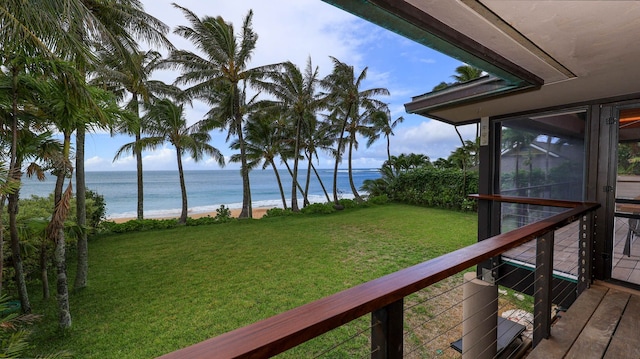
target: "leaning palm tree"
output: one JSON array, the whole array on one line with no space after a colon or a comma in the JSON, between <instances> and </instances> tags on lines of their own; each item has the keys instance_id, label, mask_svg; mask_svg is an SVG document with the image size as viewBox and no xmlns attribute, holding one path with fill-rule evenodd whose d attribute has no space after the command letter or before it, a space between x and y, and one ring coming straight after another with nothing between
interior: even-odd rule
<instances>
[{"instance_id":1,"label":"leaning palm tree","mask_svg":"<svg viewBox=\"0 0 640 359\"><path fill-rule=\"evenodd\" d=\"M318 82L318 68L313 66L309 57L304 74L294 63L286 62L282 64L282 71L270 73L269 82L258 82L257 87L273 95L276 99L272 104L281 110L285 118L291 121L294 136L293 157L292 186L291 207L294 212L299 210L297 201L298 173L298 166L304 133L308 131L311 121L315 119L316 111L321 110L322 103L316 90Z\"/></svg>"},{"instance_id":2,"label":"leaning palm tree","mask_svg":"<svg viewBox=\"0 0 640 359\"><path fill-rule=\"evenodd\" d=\"M223 126L228 132L228 139L233 136L237 137L240 153L241 171L243 190L242 209L239 218L252 218L249 172L243 129L246 114L241 111L241 98L247 85L260 78L267 72L273 70L274 65L251 68L247 67L256 45L258 36L252 29L252 10L245 16L240 35L236 36L233 25L222 18L206 16L201 18L191 11L174 3L173 5L184 13L191 26L178 26L174 32L192 42L197 49L204 54L204 57L190 51L182 50L172 51L167 62L167 66L180 69L182 73L176 80L176 84L192 85L184 91L188 99L199 99L218 109L215 114L210 112L210 128Z\"/></svg>"},{"instance_id":3,"label":"leaning palm tree","mask_svg":"<svg viewBox=\"0 0 640 359\"><path fill-rule=\"evenodd\" d=\"M182 209L179 223L186 223L188 207L187 196L182 160L183 154L188 153L194 161L199 162L205 154L217 161L220 166L224 166L224 158L220 151L208 143L212 139L206 131L201 131L198 123L188 127L184 114L183 105L177 105L168 99L161 99L151 105L143 119L146 133L150 136L140 139L139 144L143 148L153 149L167 142L171 143L176 149L176 155L182 199ZM131 151L137 144L133 143L129 146L125 146L116 154L116 158L124 151Z\"/></svg>"},{"instance_id":4,"label":"leaning palm tree","mask_svg":"<svg viewBox=\"0 0 640 359\"><path fill-rule=\"evenodd\" d=\"M389 91L385 88L375 88L363 90L361 88L366 77L368 68L364 68L356 77L353 67L342 62L331 56L334 66L333 72L322 80L322 85L327 91L327 100L331 110L330 117L333 121L338 136L336 140L335 160L333 184L333 193L335 205L340 209L337 193L337 178L338 168L345 150L345 144L349 144L351 150L355 146L356 134L360 128L359 122L369 121L367 116L375 111L386 107L385 103L375 98L374 96L389 95ZM356 199L360 198L353 184L352 168L349 164L349 177L352 190ZM349 132L351 136L345 137L345 132Z\"/></svg>"},{"instance_id":5,"label":"leaning palm tree","mask_svg":"<svg viewBox=\"0 0 640 359\"><path fill-rule=\"evenodd\" d=\"M401 116L395 120L391 122L391 117L388 113L380 112L378 115L373 117L373 125L377 133L369 139L372 140L376 140L381 133L385 137L386 141L386 149L389 161L391 159L390 150L390 136L394 135L393 129L399 124L403 122L404 118Z\"/></svg>"}]
</instances>

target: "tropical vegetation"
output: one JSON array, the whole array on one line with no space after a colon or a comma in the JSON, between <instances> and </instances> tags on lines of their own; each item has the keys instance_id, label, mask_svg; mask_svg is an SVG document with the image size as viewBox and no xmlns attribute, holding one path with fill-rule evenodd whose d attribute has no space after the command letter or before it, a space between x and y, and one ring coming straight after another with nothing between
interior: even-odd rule
<instances>
[{"instance_id":1,"label":"tropical vegetation","mask_svg":"<svg viewBox=\"0 0 640 359\"><path fill-rule=\"evenodd\" d=\"M391 156L390 137L402 117L393 120L385 99L390 90L380 87L366 87L368 68L358 69L332 56L332 71L323 78L309 57L304 70L290 61L254 66L250 61L258 45L258 35L252 30L252 11L248 12L239 29L220 16L202 16L174 3L190 25L177 27L174 32L190 42L198 52L177 49L165 38L170 28L144 11L139 0L85 0L26 2L8 0L0 5L0 146L3 150L0 159L0 209L8 214L0 216L0 296L5 291L17 296L24 314L32 312L31 284L39 274L41 298L40 308L56 312L56 327L66 330L72 327L72 312L113 311L107 307L96 307L87 299L96 293L88 286L89 236L104 218L104 200L86 188L84 177L84 145L86 132L98 130L129 136L133 139L115 152L113 160L133 154L137 172L137 219L120 227L109 223L101 229L112 232L130 232L162 228L178 233L191 225L229 222L228 209L220 208L218 216L196 221L188 218L188 201L182 161L187 155L195 161L207 158L222 166L225 160L220 151L211 145L211 131L224 131L234 153L228 160L240 163L243 197L240 218L253 218L250 170L272 168L277 178L283 208L268 212L267 219L296 213L319 214L394 200L459 209L469 209L462 199L478 182L472 173L477 164L477 142L463 141L461 150L432 164L427 156L416 154ZM167 144L175 147L182 198L182 210L179 220L149 221L144 217L143 151ZM387 160L381 169L381 180L365 184L369 202L358 192L353 177L353 154L362 144L369 146L383 138L386 142ZM28 206L18 191L23 175L56 178L56 185L46 211L23 211L20 206ZM316 168L319 152L333 156L333 182L331 188L321 181ZM346 162L353 201L339 197L337 185L338 168ZM321 185L328 203L311 204L308 197L310 182L314 174ZM204 118L188 119L185 108L195 101L203 102L209 109ZM180 73L172 84L152 79L155 70L177 69ZM55 307L49 301L49 269L55 273ZM187 252L173 243L159 252L169 251L175 257L185 258ZM281 175L292 176L289 203L280 179ZM209 238L256 239L249 235L214 237L198 234L194 238ZM95 283L108 293L118 289L96 279ZM114 257L97 252L98 261ZM441 187L418 187L428 181ZM284 233L282 224L272 223L274 228ZM69 272L76 276L70 289ZM448 180L462 185L445 187ZM474 76L461 70L460 76ZM158 50L168 50L166 58ZM101 247L96 240L91 247ZM229 244L216 242L222 248Z\"/></svg>"}]
</instances>

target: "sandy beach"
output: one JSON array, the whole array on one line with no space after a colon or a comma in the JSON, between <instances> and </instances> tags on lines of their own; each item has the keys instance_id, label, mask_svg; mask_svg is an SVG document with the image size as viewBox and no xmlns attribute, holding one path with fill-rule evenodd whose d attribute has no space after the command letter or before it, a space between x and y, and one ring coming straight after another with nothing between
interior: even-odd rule
<instances>
[{"instance_id":1,"label":"sandy beach","mask_svg":"<svg viewBox=\"0 0 640 359\"><path fill-rule=\"evenodd\" d=\"M253 208L253 218L256 219L262 218L270 208L264 207L259 207L257 208ZM198 218L210 216L211 217L215 217L217 213L214 210L213 212L199 213L189 214L188 216L195 219ZM123 223L125 222L136 219L132 217L133 218L110 218L106 220L111 221L117 223ZM236 218L241 214L241 209L230 209L232 217ZM173 219L168 217L158 218L153 218L149 217L144 219Z\"/></svg>"}]
</instances>

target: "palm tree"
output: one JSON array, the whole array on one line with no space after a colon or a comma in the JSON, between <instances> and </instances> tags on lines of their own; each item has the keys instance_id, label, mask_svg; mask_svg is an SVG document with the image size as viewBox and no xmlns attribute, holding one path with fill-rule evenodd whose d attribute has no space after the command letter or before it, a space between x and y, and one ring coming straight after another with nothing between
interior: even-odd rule
<instances>
[{"instance_id":1,"label":"palm tree","mask_svg":"<svg viewBox=\"0 0 640 359\"><path fill-rule=\"evenodd\" d=\"M241 111L241 97L244 91L240 89L260 78L273 69L274 65L252 68L247 67L256 45L257 35L251 28L252 10L245 17L239 37L235 34L233 25L219 16L215 18L208 16L201 18L191 11L174 3L173 5L184 13L191 26L178 26L174 32L192 42L195 47L205 55L205 58L193 52L182 50L172 51L167 63L169 66L181 69L182 73L176 80L176 84L193 85L185 90L186 97L190 99L199 99L218 108L217 114L208 117L210 128L221 127L228 128L228 137L237 136L238 144L240 150L241 172L243 188L243 203L240 218L252 218L250 183L245 141L243 131L244 115Z\"/></svg>"},{"instance_id":2,"label":"palm tree","mask_svg":"<svg viewBox=\"0 0 640 359\"><path fill-rule=\"evenodd\" d=\"M90 48L96 43L102 48L107 48L116 55L125 66L135 69L139 66L137 52L138 40L143 40L153 45L158 45L170 49L174 48L166 37L169 29L163 22L145 12L140 1L136 0L76 0L85 9L78 20L69 23L70 32L83 47L72 47L69 55L78 69L85 75L91 64L91 57L87 56L84 48ZM76 222L82 228L86 223L86 186L84 165L85 127L79 127L76 132L76 183L77 187L76 210ZM73 286L77 289L86 287L88 272L88 250L86 232L78 241L78 257L76 278Z\"/></svg>"},{"instance_id":3,"label":"palm tree","mask_svg":"<svg viewBox=\"0 0 640 359\"><path fill-rule=\"evenodd\" d=\"M272 111L262 111L254 113L250 118L244 129L245 133L246 152L248 161L249 168L255 168L261 164L264 171L270 165L274 172L281 197L283 208L287 210L287 204L281 179L275 161L279 154L283 139L279 130L274 124L278 121L272 121L273 117L280 116ZM240 162L239 154L236 154L231 157L231 161L236 162ZM238 141L234 141L230 147L234 149L238 149L239 145Z\"/></svg>"},{"instance_id":4,"label":"palm tree","mask_svg":"<svg viewBox=\"0 0 640 359\"><path fill-rule=\"evenodd\" d=\"M456 74L450 76L455 79L457 83L461 83L465 82L481 77L484 71L478 68L469 65L461 65L456 68L455 71Z\"/></svg>"},{"instance_id":5,"label":"palm tree","mask_svg":"<svg viewBox=\"0 0 640 359\"><path fill-rule=\"evenodd\" d=\"M125 121L115 124L115 132L128 134L135 137L135 143L139 143L142 132L140 117L142 107L160 94L174 98L178 96L179 91L177 87L169 85L157 80L151 80L150 76L162 61L162 55L156 51L134 51L130 56L132 63L124 63L120 55L102 48L98 53L99 59L99 66L94 70L95 76L92 80L92 83L104 86L116 95L119 101L129 98L124 107L133 114L132 121ZM132 151L136 161L137 183L137 219L142 220L144 216L144 196L142 150L140 146L135 146Z\"/></svg>"},{"instance_id":6,"label":"palm tree","mask_svg":"<svg viewBox=\"0 0 640 359\"><path fill-rule=\"evenodd\" d=\"M117 153L116 157L125 151L131 151L134 147L139 145L143 148L153 149L167 142L171 143L176 149L176 154L182 199L182 209L179 223L186 223L188 211L187 195L182 160L182 156L187 152L196 163L206 155L215 159L220 166L224 166L224 158L218 149L209 144L211 137L206 131L201 131L198 123L188 127L184 114L183 105L178 105L167 99L161 99L151 105L143 119L146 133L150 136L141 139L138 144L133 143L128 146L126 145Z\"/></svg>"},{"instance_id":7,"label":"palm tree","mask_svg":"<svg viewBox=\"0 0 640 359\"><path fill-rule=\"evenodd\" d=\"M295 64L288 62L282 63L283 71L273 72L269 75L270 82L261 81L256 83L257 87L270 93L276 98L274 106L281 109L283 116L291 122L294 136L293 157L294 161L292 175L292 184L291 207L294 212L299 210L297 201L298 173L298 167L304 134L309 132L310 122L315 119L315 115L322 105L316 89L318 81L318 68L313 66L309 57L304 75Z\"/></svg>"},{"instance_id":8,"label":"palm tree","mask_svg":"<svg viewBox=\"0 0 640 359\"><path fill-rule=\"evenodd\" d=\"M394 135L393 129L399 124L403 122L404 118L401 116L396 119L397 120L392 121L390 116L382 113L378 116L373 116L373 124L377 132L382 133L387 141L386 148L389 161L391 159L390 150L390 136ZM380 135L378 134L370 138L375 139Z\"/></svg>"},{"instance_id":9,"label":"palm tree","mask_svg":"<svg viewBox=\"0 0 640 359\"><path fill-rule=\"evenodd\" d=\"M338 134L335 155L336 160L334 169L333 192L335 206L340 209L337 194L337 179L338 167L345 149L345 139L349 145L349 157L351 157L352 150L356 143L356 135L364 131L363 122L369 122L374 112L387 107L383 102L373 97L381 95L389 95L389 91L384 88L376 88L360 90L366 77L368 68L364 68L356 77L353 67L341 62L337 58L331 57L334 67L333 72L323 79L322 86L328 90L327 100L331 107L331 113L330 118L334 120L335 129ZM352 191L356 199L360 198L354 185L351 164L349 159L349 178ZM350 135L346 140L344 135L347 130Z\"/></svg>"}]
</instances>

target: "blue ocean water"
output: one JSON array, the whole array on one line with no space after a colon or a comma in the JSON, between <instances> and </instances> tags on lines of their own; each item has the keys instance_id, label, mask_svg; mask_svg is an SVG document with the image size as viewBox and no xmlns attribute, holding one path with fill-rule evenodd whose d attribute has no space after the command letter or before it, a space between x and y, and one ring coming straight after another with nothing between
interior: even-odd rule
<instances>
[{"instance_id":1,"label":"blue ocean water","mask_svg":"<svg viewBox=\"0 0 640 359\"><path fill-rule=\"evenodd\" d=\"M198 171L185 171L185 181L187 190L189 213L204 213L216 211L222 204L229 208L242 208L242 184L239 170L200 170ZM86 172L86 187L104 196L107 206L107 218L136 217L137 196L136 171L106 171L104 172ZM144 171L144 203L145 217L152 218L176 216L180 214L181 200L178 171ZM250 173L250 178L253 207L283 207L275 175L273 170L255 170ZM20 194L22 199L34 195L44 197L53 192L55 181L54 176L49 176L42 182L35 179L24 178ZM380 177L378 169L357 169L353 171L355 186L359 189L363 181ZM314 202L326 202L326 198L318 181L312 171L309 193L309 201ZM340 170L338 176L338 191L340 198L352 198L347 171ZM327 169L317 169L331 199L332 193L333 170ZM285 169L279 171L288 204L291 196L291 177ZM298 179L303 187L307 170L303 170Z\"/></svg>"}]
</instances>

